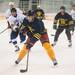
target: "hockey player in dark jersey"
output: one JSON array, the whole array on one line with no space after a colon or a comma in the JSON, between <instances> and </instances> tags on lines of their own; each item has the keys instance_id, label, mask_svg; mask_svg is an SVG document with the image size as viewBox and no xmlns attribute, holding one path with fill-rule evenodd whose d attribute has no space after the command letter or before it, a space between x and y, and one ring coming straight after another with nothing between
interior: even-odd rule
<instances>
[{"instance_id":1,"label":"hockey player in dark jersey","mask_svg":"<svg viewBox=\"0 0 75 75\"><path fill-rule=\"evenodd\" d=\"M45 18L45 14L43 10L44 9L39 8L41 7L39 6L38 5L36 10L34 10L35 14L35 17L39 19L39 20L43 20Z\"/></svg>"},{"instance_id":2,"label":"hockey player in dark jersey","mask_svg":"<svg viewBox=\"0 0 75 75\"><path fill-rule=\"evenodd\" d=\"M44 23L40 20L38 20L38 19L34 17L34 13L31 11L29 11L28 14L27 19L24 19L22 26L20 29L21 30L25 33L23 34L28 36L28 37L26 42L21 50L21 51L18 58L15 62L17 64L21 61L28 52L28 50L30 50L39 39L40 41L42 44L42 45L45 49L48 55L51 59L52 60L54 65L57 65L57 61L55 55L55 54L51 45L50 44L48 36L47 31L44 26Z\"/></svg>"},{"instance_id":3,"label":"hockey player in dark jersey","mask_svg":"<svg viewBox=\"0 0 75 75\"><path fill-rule=\"evenodd\" d=\"M53 42L52 46L55 46L57 41L58 41L58 38L59 36L63 31L65 28L65 32L67 36L69 43L69 45L67 46L71 47L72 45L71 35L70 30L71 29L73 24L72 19L72 17L66 12L65 11L65 7L63 6L60 7L60 12L56 14L58 15L55 16L54 22L53 29L57 30L56 31L54 39L54 44ZM57 28L57 22L59 24Z\"/></svg>"}]
</instances>

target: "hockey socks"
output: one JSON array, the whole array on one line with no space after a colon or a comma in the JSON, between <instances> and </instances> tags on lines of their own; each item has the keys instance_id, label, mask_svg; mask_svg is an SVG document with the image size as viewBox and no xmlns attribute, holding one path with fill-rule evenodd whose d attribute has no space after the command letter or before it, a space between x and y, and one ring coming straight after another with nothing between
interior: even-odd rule
<instances>
[{"instance_id":1,"label":"hockey socks","mask_svg":"<svg viewBox=\"0 0 75 75\"><path fill-rule=\"evenodd\" d=\"M47 42L45 42L44 44L43 42L43 47L44 47L48 55L51 59L52 60L54 65L57 65L57 60L56 62L55 54L51 45Z\"/></svg>"},{"instance_id":2,"label":"hockey socks","mask_svg":"<svg viewBox=\"0 0 75 75\"><path fill-rule=\"evenodd\" d=\"M27 54L28 50L26 47L26 44L24 44L24 46L22 48L18 58L15 62L17 64L23 59L26 54Z\"/></svg>"},{"instance_id":3,"label":"hockey socks","mask_svg":"<svg viewBox=\"0 0 75 75\"><path fill-rule=\"evenodd\" d=\"M54 65L57 65L57 60L56 62L55 54L51 45L47 42L42 44L44 45L43 46L48 54L48 55L51 59L52 60ZM26 43L21 50L21 51L18 58L15 62L17 64L21 61L28 52L29 49L26 48Z\"/></svg>"},{"instance_id":4,"label":"hockey socks","mask_svg":"<svg viewBox=\"0 0 75 75\"><path fill-rule=\"evenodd\" d=\"M19 51L20 49L18 45L15 45L15 52Z\"/></svg>"}]
</instances>

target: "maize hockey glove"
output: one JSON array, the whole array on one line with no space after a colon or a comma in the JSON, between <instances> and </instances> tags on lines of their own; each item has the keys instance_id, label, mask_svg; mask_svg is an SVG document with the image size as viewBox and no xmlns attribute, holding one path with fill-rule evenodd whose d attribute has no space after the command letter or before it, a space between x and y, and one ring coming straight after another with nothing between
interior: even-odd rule
<instances>
[{"instance_id":1,"label":"maize hockey glove","mask_svg":"<svg viewBox=\"0 0 75 75\"><path fill-rule=\"evenodd\" d=\"M53 26L54 31L55 30L57 30L57 25L55 23Z\"/></svg>"}]
</instances>

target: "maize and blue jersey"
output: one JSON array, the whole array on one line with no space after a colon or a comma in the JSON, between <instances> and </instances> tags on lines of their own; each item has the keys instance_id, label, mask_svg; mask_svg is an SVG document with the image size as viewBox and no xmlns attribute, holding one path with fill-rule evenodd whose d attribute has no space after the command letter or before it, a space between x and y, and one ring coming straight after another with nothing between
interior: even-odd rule
<instances>
[{"instance_id":1,"label":"maize and blue jersey","mask_svg":"<svg viewBox=\"0 0 75 75\"><path fill-rule=\"evenodd\" d=\"M36 36L38 35L39 36L43 34L46 33L46 30L44 26L44 23L41 20L38 20L37 18L34 18L34 20L31 22L28 21L26 18L24 20L22 24L23 26L22 27L24 27L24 28L22 28L24 31L27 31L27 34L28 36L33 37L35 34ZM37 35L36 34L37 34Z\"/></svg>"},{"instance_id":2,"label":"maize and blue jersey","mask_svg":"<svg viewBox=\"0 0 75 75\"><path fill-rule=\"evenodd\" d=\"M54 24L57 24L58 21L60 26L65 26L73 24L71 15L70 15L67 13L65 11L63 16L61 13L60 11L55 17L54 22Z\"/></svg>"}]
</instances>

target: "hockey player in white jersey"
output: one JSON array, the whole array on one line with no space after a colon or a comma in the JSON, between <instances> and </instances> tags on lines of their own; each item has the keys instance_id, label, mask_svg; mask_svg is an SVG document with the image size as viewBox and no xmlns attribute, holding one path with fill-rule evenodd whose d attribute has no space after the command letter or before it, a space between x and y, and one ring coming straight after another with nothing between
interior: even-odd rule
<instances>
[{"instance_id":1,"label":"hockey player in white jersey","mask_svg":"<svg viewBox=\"0 0 75 75\"><path fill-rule=\"evenodd\" d=\"M14 8L16 9L18 15L19 14L23 14L23 12L18 8L16 8L14 2L9 2L9 8L6 12L5 15L7 20L11 15L11 9ZM21 42L20 40L21 44L25 39L25 37L20 33L19 32ZM11 41L10 39L9 43L13 42Z\"/></svg>"},{"instance_id":2,"label":"hockey player in white jersey","mask_svg":"<svg viewBox=\"0 0 75 75\"><path fill-rule=\"evenodd\" d=\"M14 8L12 8L11 11L11 15L7 20L9 24L8 23L8 28L11 28L11 31L10 38L12 42L16 49L15 51L19 51L19 48L17 44L17 39L16 39L18 35L18 33L22 34L25 38L25 36L23 35L24 34L18 31L18 29L19 27L23 21L23 19L26 17L22 14L17 14L17 10ZM24 38L24 40L25 40L25 39Z\"/></svg>"},{"instance_id":3,"label":"hockey player in white jersey","mask_svg":"<svg viewBox=\"0 0 75 75\"><path fill-rule=\"evenodd\" d=\"M14 2L9 2L9 9L7 9L7 11L5 13L6 18L10 18L9 17L11 14L11 9L14 8L17 10L17 13L23 14L23 13L19 8L15 7L15 6Z\"/></svg>"},{"instance_id":4,"label":"hockey player in white jersey","mask_svg":"<svg viewBox=\"0 0 75 75\"><path fill-rule=\"evenodd\" d=\"M72 30L73 28L72 33L73 35L75 28L75 5L72 5L71 15L73 20L73 27Z\"/></svg>"}]
</instances>

